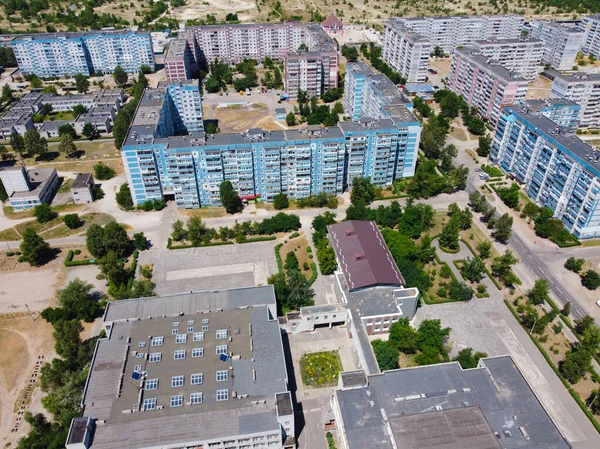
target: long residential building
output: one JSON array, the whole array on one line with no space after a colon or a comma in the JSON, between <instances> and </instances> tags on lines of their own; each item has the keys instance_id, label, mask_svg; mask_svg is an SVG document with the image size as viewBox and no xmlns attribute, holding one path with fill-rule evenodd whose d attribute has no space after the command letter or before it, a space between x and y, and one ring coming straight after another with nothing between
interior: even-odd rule
<instances>
[{"instance_id":1,"label":"long residential building","mask_svg":"<svg viewBox=\"0 0 600 449\"><path fill-rule=\"evenodd\" d=\"M82 416L72 420L66 443L66 449L113 449L119 447L138 449L226 448L231 449L290 449L296 447L293 401L291 397L273 286L263 286L223 290L181 293L168 296L127 300L108 305L102 322L107 336L98 340L82 399Z\"/></svg>"},{"instance_id":2,"label":"long residential building","mask_svg":"<svg viewBox=\"0 0 600 449\"><path fill-rule=\"evenodd\" d=\"M544 54L544 44L540 39L522 38L516 39L499 39L479 40L474 42L472 46L473 49L514 73L529 81L535 80L538 74L542 58Z\"/></svg>"},{"instance_id":3,"label":"long residential building","mask_svg":"<svg viewBox=\"0 0 600 449\"><path fill-rule=\"evenodd\" d=\"M428 60L432 49L431 43L425 38L409 29L400 19L392 18L385 22L383 41L383 51L382 56L385 62L398 72L409 82L425 82L427 77Z\"/></svg>"},{"instance_id":4,"label":"long residential building","mask_svg":"<svg viewBox=\"0 0 600 449\"><path fill-rule=\"evenodd\" d=\"M493 63L486 57L469 49L458 49L453 52L451 71L448 77L447 88L462 96L469 106L477 108L478 113L485 119L495 125L503 107L517 103L525 98L528 87L528 82L502 66Z\"/></svg>"},{"instance_id":5,"label":"long residential building","mask_svg":"<svg viewBox=\"0 0 600 449\"><path fill-rule=\"evenodd\" d=\"M539 20L530 22L530 37L543 41L545 51L541 62L549 65L556 70L571 70L575 63L577 54L580 50L583 43L585 33L576 25L569 23L554 22Z\"/></svg>"},{"instance_id":6,"label":"long residential building","mask_svg":"<svg viewBox=\"0 0 600 449\"><path fill-rule=\"evenodd\" d=\"M520 104L523 104L532 111L540 113L551 120L559 126L565 128L567 128L574 131L578 125L581 106L574 102L563 97L556 97L558 98L542 99L533 99L527 100Z\"/></svg>"},{"instance_id":7,"label":"long residential building","mask_svg":"<svg viewBox=\"0 0 600 449\"><path fill-rule=\"evenodd\" d=\"M593 55L598 58L600 55L600 14L596 14L594 15L582 17L581 26L585 33L583 43L581 50L584 54Z\"/></svg>"},{"instance_id":8,"label":"long residential building","mask_svg":"<svg viewBox=\"0 0 600 449\"><path fill-rule=\"evenodd\" d=\"M524 105L516 105L503 109L496 129L490 157L524 186L525 191L529 197L540 205L548 207L554 212L554 217L562 221L566 229L580 239L596 237L600 236L600 152L576 137L572 131L560 127L554 122L542 114L531 110Z\"/></svg>"},{"instance_id":9,"label":"long residential building","mask_svg":"<svg viewBox=\"0 0 600 449\"><path fill-rule=\"evenodd\" d=\"M39 77L69 77L79 74L88 76L98 73L113 73L116 66L120 66L126 71L132 73L138 72L144 64L154 69L154 58L150 35L146 33L129 31L101 31L97 32L69 33L48 33L21 35L15 37L10 43L22 74L33 74Z\"/></svg>"},{"instance_id":10,"label":"long residential building","mask_svg":"<svg viewBox=\"0 0 600 449\"><path fill-rule=\"evenodd\" d=\"M251 129L244 133L207 135L200 132L183 133L178 131L176 125L181 113L176 107L178 91L170 88L146 89L141 100L128 135L121 151L126 173L135 204L173 194L179 207L188 208L219 204L219 186L223 180L229 180L242 196L259 195L268 202L277 194L283 192L294 198L302 198L322 192L340 195L355 177L370 177L375 184L382 186L390 185L394 179L413 176L421 128L419 122L410 111L407 104L384 105L376 116L361 116L359 121L341 122L335 127L310 126L303 130L271 131Z\"/></svg>"},{"instance_id":11,"label":"long residential building","mask_svg":"<svg viewBox=\"0 0 600 449\"><path fill-rule=\"evenodd\" d=\"M496 39L512 39L519 38L524 24L524 16L516 15L484 15L480 16L454 16L401 18L396 20L401 22L428 41L434 46L438 46L448 53L460 46L468 46L477 40Z\"/></svg>"},{"instance_id":12,"label":"long residential building","mask_svg":"<svg viewBox=\"0 0 600 449\"><path fill-rule=\"evenodd\" d=\"M568 75L557 73L555 75L550 96L552 98L563 97L580 105L581 109L579 113L579 127L586 128L600 128L600 74L590 74L581 72L578 72Z\"/></svg>"}]
</instances>

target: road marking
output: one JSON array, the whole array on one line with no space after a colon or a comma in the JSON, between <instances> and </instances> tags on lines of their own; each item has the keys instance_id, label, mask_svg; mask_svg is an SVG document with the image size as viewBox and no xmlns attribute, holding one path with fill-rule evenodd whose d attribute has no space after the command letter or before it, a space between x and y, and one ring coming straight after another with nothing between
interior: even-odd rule
<instances>
[{"instance_id":1,"label":"road marking","mask_svg":"<svg viewBox=\"0 0 600 449\"><path fill-rule=\"evenodd\" d=\"M209 277L216 276L229 275L247 273L252 273L255 268L253 263L245 263L239 264L217 266L171 271L167 272L166 279L168 281L182 280L189 279Z\"/></svg>"},{"instance_id":2,"label":"road marking","mask_svg":"<svg viewBox=\"0 0 600 449\"><path fill-rule=\"evenodd\" d=\"M575 308L574 313L578 314L580 318L583 318L583 316L581 312L577 309L576 310Z\"/></svg>"}]
</instances>

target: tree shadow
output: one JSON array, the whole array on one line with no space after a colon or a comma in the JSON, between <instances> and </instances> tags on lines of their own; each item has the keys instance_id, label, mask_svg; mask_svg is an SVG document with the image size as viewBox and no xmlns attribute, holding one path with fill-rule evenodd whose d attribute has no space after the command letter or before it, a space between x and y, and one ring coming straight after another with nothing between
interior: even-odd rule
<instances>
[{"instance_id":1,"label":"tree shadow","mask_svg":"<svg viewBox=\"0 0 600 449\"><path fill-rule=\"evenodd\" d=\"M85 151L83 150L78 150L72 153L67 156L67 159L71 160L74 159L78 159L85 155Z\"/></svg>"},{"instance_id":2,"label":"tree shadow","mask_svg":"<svg viewBox=\"0 0 600 449\"><path fill-rule=\"evenodd\" d=\"M293 408L295 412L295 436L296 440L301 433L305 426L305 422L302 403L298 402L296 397L297 385L297 381L295 376L293 360L289 338L287 332L283 331L281 333L283 350L284 354L288 379L288 387L291 394L293 404Z\"/></svg>"},{"instance_id":3,"label":"tree shadow","mask_svg":"<svg viewBox=\"0 0 600 449\"><path fill-rule=\"evenodd\" d=\"M46 162L55 160L60 154L59 152L55 151L49 151L45 153L37 156L35 159L36 162Z\"/></svg>"}]
</instances>

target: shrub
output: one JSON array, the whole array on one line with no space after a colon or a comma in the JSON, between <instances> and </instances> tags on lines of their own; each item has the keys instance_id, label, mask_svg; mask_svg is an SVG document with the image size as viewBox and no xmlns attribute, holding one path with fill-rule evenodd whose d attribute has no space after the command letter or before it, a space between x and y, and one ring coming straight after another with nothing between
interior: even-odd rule
<instances>
[{"instance_id":1,"label":"shrub","mask_svg":"<svg viewBox=\"0 0 600 449\"><path fill-rule=\"evenodd\" d=\"M53 210L52 212L51 205L43 203L35 206L34 211L34 216L39 223L46 223L54 219L57 215Z\"/></svg>"},{"instance_id":2,"label":"shrub","mask_svg":"<svg viewBox=\"0 0 600 449\"><path fill-rule=\"evenodd\" d=\"M99 162L93 166L94 173L94 177L99 180L108 180L114 177L116 173L112 168L101 162Z\"/></svg>"},{"instance_id":3,"label":"shrub","mask_svg":"<svg viewBox=\"0 0 600 449\"><path fill-rule=\"evenodd\" d=\"M78 214L68 214L63 217L63 221L66 226L70 229L76 229L82 226L83 223L79 217Z\"/></svg>"},{"instance_id":4,"label":"shrub","mask_svg":"<svg viewBox=\"0 0 600 449\"><path fill-rule=\"evenodd\" d=\"M10 251L6 253L7 254L5 255L9 257L14 256L15 253L11 251Z\"/></svg>"}]
</instances>

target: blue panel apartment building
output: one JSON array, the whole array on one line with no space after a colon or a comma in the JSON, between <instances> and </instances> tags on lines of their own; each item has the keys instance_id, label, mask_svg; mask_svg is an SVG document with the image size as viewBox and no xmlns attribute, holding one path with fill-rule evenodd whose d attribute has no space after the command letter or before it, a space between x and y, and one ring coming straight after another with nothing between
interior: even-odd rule
<instances>
[{"instance_id":1,"label":"blue panel apartment building","mask_svg":"<svg viewBox=\"0 0 600 449\"><path fill-rule=\"evenodd\" d=\"M376 185L387 186L395 179L414 175L421 128L419 122L408 109L409 102L384 108L376 118L361 116L358 121L340 123L333 127L309 126L303 130L269 131L250 129L244 133L207 135L201 130L202 115L186 117L180 96L193 87L190 82L162 85L155 89L146 89L139 105L128 135L121 150L125 168L135 204L172 195L179 207L188 208L219 204L219 186L223 180L230 180L241 196L259 195L268 202L277 194L283 192L294 198L302 198L322 192L340 195L355 177L370 177Z\"/></svg>"},{"instance_id":2,"label":"blue panel apartment building","mask_svg":"<svg viewBox=\"0 0 600 449\"><path fill-rule=\"evenodd\" d=\"M146 33L127 31L101 31L97 32L67 33L47 33L23 35L16 36L10 43L22 74L34 74L39 77L58 77L73 76L79 74L89 76L97 72L106 73L112 73L118 64L126 71L132 73L138 72L143 64L154 68L154 58L150 35Z\"/></svg>"},{"instance_id":3,"label":"blue panel apartment building","mask_svg":"<svg viewBox=\"0 0 600 449\"><path fill-rule=\"evenodd\" d=\"M559 126L541 113L528 108L524 105L516 105L502 109L492 146L491 159L522 183L528 196L542 206L546 206L553 210L555 218L562 220L567 230L582 239L600 236L600 152L576 137L571 130Z\"/></svg>"}]
</instances>

